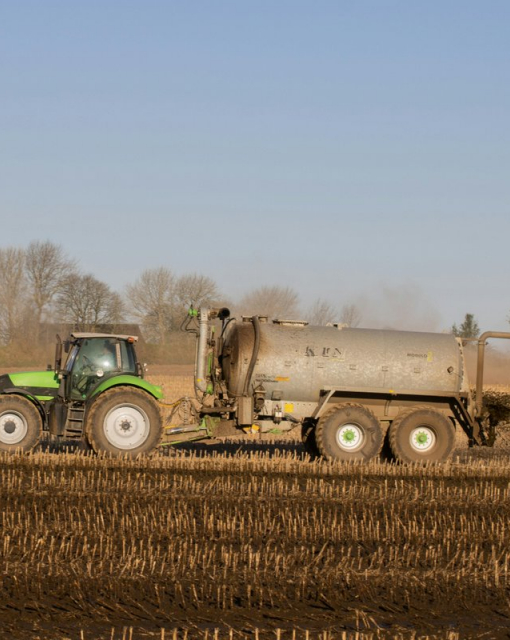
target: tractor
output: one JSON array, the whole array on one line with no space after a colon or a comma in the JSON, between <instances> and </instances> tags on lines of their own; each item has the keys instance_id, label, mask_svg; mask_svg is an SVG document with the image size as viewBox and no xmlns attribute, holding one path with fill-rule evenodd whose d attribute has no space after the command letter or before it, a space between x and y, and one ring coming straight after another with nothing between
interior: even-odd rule
<instances>
[{"instance_id":1,"label":"tractor","mask_svg":"<svg viewBox=\"0 0 510 640\"><path fill-rule=\"evenodd\" d=\"M162 419L158 402L163 396L161 388L143 380L144 370L136 355L136 336L75 332L64 342L57 336L54 366L49 365L47 371L8 374L0 376L0 451L30 451L35 448L44 432L66 441L86 440L95 451L130 457L153 451L160 442L163 432ZM67 354L64 363L63 353Z\"/></svg>"}]
</instances>

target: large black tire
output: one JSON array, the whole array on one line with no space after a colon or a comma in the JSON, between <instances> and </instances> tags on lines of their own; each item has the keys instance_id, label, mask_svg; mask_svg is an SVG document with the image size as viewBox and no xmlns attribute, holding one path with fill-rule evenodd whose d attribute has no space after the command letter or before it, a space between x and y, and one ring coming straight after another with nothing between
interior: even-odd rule
<instances>
[{"instance_id":1,"label":"large black tire","mask_svg":"<svg viewBox=\"0 0 510 640\"><path fill-rule=\"evenodd\" d=\"M315 420L305 420L302 425L301 432L301 437L302 443L306 452L311 456L309 457L315 458L320 456L320 452L317 445L316 438L316 424Z\"/></svg>"},{"instance_id":2,"label":"large black tire","mask_svg":"<svg viewBox=\"0 0 510 640\"><path fill-rule=\"evenodd\" d=\"M105 452L118 457L127 456L133 458L140 454L147 454L153 451L161 441L163 430L161 415L156 400L146 392L135 387L119 386L106 391L93 401L87 416L85 432L88 440L96 453Z\"/></svg>"},{"instance_id":3,"label":"large black tire","mask_svg":"<svg viewBox=\"0 0 510 640\"><path fill-rule=\"evenodd\" d=\"M392 453L398 461L405 463L443 462L450 456L455 444L455 430L451 420L435 409L421 406L409 409L400 413L391 424L389 431L389 441Z\"/></svg>"},{"instance_id":4,"label":"large black tire","mask_svg":"<svg viewBox=\"0 0 510 640\"><path fill-rule=\"evenodd\" d=\"M351 404L343 404L333 408L320 418L316 430L316 440L319 451L326 459L335 459L347 461L354 460L370 460L380 453L383 442L383 435L379 421L371 411L361 405Z\"/></svg>"},{"instance_id":5,"label":"large black tire","mask_svg":"<svg viewBox=\"0 0 510 640\"><path fill-rule=\"evenodd\" d=\"M13 452L17 450L28 452L34 449L39 442L42 430L42 421L41 416L36 406L28 399L22 396L5 394L0 396L0 450L4 451Z\"/></svg>"}]
</instances>

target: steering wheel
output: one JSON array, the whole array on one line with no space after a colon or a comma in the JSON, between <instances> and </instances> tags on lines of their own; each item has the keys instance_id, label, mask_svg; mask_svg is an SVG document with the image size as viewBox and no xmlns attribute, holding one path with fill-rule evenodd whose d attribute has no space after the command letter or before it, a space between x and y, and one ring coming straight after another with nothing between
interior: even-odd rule
<instances>
[{"instance_id":1,"label":"steering wheel","mask_svg":"<svg viewBox=\"0 0 510 640\"><path fill-rule=\"evenodd\" d=\"M82 355L82 362L81 371L82 373L86 371L87 370L92 371L96 368L93 363L86 355Z\"/></svg>"},{"instance_id":2,"label":"steering wheel","mask_svg":"<svg viewBox=\"0 0 510 640\"><path fill-rule=\"evenodd\" d=\"M87 388L90 383L90 375L94 372L96 368L90 359L86 355L82 355L81 358L82 362L79 371L74 373L73 377L75 381L74 387L81 393L85 393Z\"/></svg>"}]
</instances>

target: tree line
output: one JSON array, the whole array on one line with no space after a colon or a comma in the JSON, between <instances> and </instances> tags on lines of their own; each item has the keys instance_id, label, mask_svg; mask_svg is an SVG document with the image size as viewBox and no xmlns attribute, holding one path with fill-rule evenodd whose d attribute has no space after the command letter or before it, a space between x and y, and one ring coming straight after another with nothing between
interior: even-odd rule
<instances>
[{"instance_id":1,"label":"tree line","mask_svg":"<svg viewBox=\"0 0 510 640\"><path fill-rule=\"evenodd\" d=\"M49 241L33 241L26 248L12 247L0 248L0 343L4 345L16 344L37 338L42 322L69 324L76 330L94 331L101 327L135 321L141 326L146 342L163 344L179 329L189 306L228 306L238 315L265 315L270 318L303 319L311 324L320 325L336 322L352 327L359 326L362 316L360 309L352 303L338 307L326 300L318 298L306 310L301 309L298 293L290 287L274 286L262 286L249 291L239 300L231 301L210 277L195 273L176 276L167 266L144 270L136 281L128 285L122 293L112 290L109 285L82 271L76 261L68 256L62 247ZM478 335L479 329L473 314L468 314L460 327L453 325L450 331L462 337L470 338Z\"/></svg>"}]
</instances>

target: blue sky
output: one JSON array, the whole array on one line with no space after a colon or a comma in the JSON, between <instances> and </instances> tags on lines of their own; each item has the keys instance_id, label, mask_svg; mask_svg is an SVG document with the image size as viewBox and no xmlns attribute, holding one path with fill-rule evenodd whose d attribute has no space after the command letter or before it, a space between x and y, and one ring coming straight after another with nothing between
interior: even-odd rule
<instances>
[{"instance_id":1,"label":"blue sky","mask_svg":"<svg viewBox=\"0 0 510 640\"><path fill-rule=\"evenodd\" d=\"M1 246L25 245L32 240L50 240L63 245L82 267L120 291L146 268L166 266L178 274L197 272L211 276L231 299L260 285L292 286L306 306L319 296L337 305L356 303L363 311L363 325L442 330L473 312L483 329L510 330L507 319L510 312L510 2L474 1L228 1L0 0L0 182Z\"/></svg>"}]
</instances>

